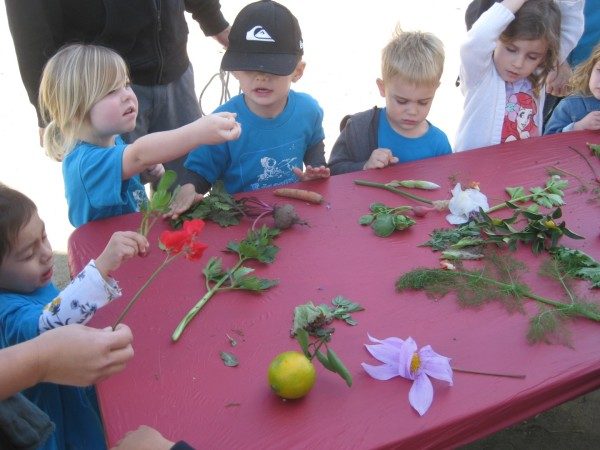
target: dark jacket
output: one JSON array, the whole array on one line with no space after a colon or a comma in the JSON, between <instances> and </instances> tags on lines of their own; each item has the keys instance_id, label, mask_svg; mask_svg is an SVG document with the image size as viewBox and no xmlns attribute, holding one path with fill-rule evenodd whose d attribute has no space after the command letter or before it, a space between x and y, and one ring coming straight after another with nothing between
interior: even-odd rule
<instances>
[{"instance_id":1,"label":"dark jacket","mask_svg":"<svg viewBox=\"0 0 600 450\"><path fill-rule=\"evenodd\" d=\"M221 13L219 0L5 0L8 22L13 39L21 75L31 103L36 107L41 74L46 61L63 45L76 42L92 43L112 48L122 56L128 65L133 83L143 85L166 84L178 79L190 64L186 50L188 29L183 11L189 11L207 36L216 35L229 25Z\"/></svg>"},{"instance_id":2,"label":"dark jacket","mask_svg":"<svg viewBox=\"0 0 600 450\"><path fill-rule=\"evenodd\" d=\"M373 150L378 149L378 140L379 114L380 108L376 107L369 110L361 112L345 118L342 122L341 132L332 149L328 164L332 175L362 170L364 165L369 158ZM368 130L367 134L364 130Z\"/></svg>"}]
</instances>

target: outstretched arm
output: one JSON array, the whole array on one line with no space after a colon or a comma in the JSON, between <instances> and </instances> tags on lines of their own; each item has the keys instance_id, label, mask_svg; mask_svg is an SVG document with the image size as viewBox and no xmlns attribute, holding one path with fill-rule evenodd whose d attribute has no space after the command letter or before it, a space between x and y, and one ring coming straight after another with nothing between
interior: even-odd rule
<instances>
[{"instance_id":1,"label":"outstretched arm","mask_svg":"<svg viewBox=\"0 0 600 450\"><path fill-rule=\"evenodd\" d=\"M123 154L122 175L125 180L159 163L167 162L185 155L195 148L201 145L212 145L239 138L241 131L241 125L235 120L236 114L225 112L221 112L202 117L187 125L173 130L153 133L140 137L133 143L127 146Z\"/></svg>"}]
</instances>

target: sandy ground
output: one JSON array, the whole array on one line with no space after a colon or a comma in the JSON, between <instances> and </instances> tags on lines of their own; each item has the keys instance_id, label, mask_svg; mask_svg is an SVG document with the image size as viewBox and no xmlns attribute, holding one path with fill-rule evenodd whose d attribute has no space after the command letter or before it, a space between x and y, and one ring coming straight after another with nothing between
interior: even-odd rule
<instances>
[{"instance_id":1,"label":"sandy ground","mask_svg":"<svg viewBox=\"0 0 600 450\"><path fill-rule=\"evenodd\" d=\"M383 103L376 89L375 80L379 75L380 51L398 24L405 30L420 30L433 32L444 41L446 53L445 72L429 117L430 121L445 131L452 143L461 114L462 96L454 84L458 71L458 46L464 34L463 16L468 0L422 0L415 2L404 0L376 0L359 9L356 2L280 0L296 14L303 30L307 67L304 77L294 86L295 90L308 92L319 101L325 112L326 150L330 149L338 134L339 121L346 114L360 111ZM36 117L21 82L4 8L0 8L0 135L4 141L0 169L0 181L23 192L35 201L57 255L56 279L60 285L68 279L65 258L68 237L74 228L68 222L60 164L49 159L39 145ZM468 450L485 449L583 449L600 448L600 432L596 425L600 412L600 392L596 391L553 409L528 421L468 446ZM189 51L195 70L196 90L199 94L218 70L223 51L215 41L204 37L190 17ZM221 83L216 79L207 88L200 105L208 113L218 105L221 94ZM224 15L232 22L236 14L248 2L237 0L222 1ZM229 87L232 95L237 94L237 86L232 82Z\"/></svg>"}]
</instances>

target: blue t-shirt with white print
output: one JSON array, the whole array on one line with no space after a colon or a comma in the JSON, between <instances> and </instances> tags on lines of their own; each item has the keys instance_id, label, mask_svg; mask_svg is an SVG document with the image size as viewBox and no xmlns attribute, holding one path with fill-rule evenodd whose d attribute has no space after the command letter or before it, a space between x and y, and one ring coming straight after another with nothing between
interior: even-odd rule
<instances>
[{"instance_id":1,"label":"blue t-shirt with white print","mask_svg":"<svg viewBox=\"0 0 600 450\"><path fill-rule=\"evenodd\" d=\"M452 153L451 146L445 133L438 128L434 126L428 121L429 128L425 134L416 138L405 137L396 132L391 126L388 121L385 108L381 108L378 132L378 144L380 148L386 148L391 150L394 156L398 158L400 163L414 161Z\"/></svg>"},{"instance_id":2,"label":"blue t-shirt with white print","mask_svg":"<svg viewBox=\"0 0 600 450\"><path fill-rule=\"evenodd\" d=\"M65 156L62 166L69 220L73 226L78 227L90 221L116 216L139 211L141 204L147 201L147 196L138 174L127 180L122 180L122 165L123 153L127 145L121 138L117 136L114 147L102 147L84 142L79 142L74 149Z\"/></svg>"},{"instance_id":3,"label":"blue t-shirt with white print","mask_svg":"<svg viewBox=\"0 0 600 450\"><path fill-rule=\"evenodd\" d=\"M292 170L295 166L302 169L306 150L324 140L324 131L322 126L323 112L316 100L307 94L290 91L285 109L276 117L271 119L262 118L250 111L245 102L243 94L234 97L229 101L217 108L215 112L225 111L237 113L236 120L241 124L242 132L239 139L216 145L201 146L190 153L185 163L185 167L199 174L211 184L218 180L223 180L226 189L230 194L297 182L298 179Z\"/></svg>"}]
</instances>

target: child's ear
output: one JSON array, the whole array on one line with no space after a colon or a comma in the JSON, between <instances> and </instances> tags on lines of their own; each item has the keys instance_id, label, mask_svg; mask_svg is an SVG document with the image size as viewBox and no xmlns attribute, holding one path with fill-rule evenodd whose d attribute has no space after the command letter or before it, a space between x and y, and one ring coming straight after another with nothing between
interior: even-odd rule
<instances>
[{"instance_id":1,"label":"child's ear","mask_svg":"<svg viewBox=\"0 0 600 450\"><path fill-rule=\"evenodd\" d=\"M381 97L385 97L385 85L384 81L380 78L377 78L376 81Z\"/></svg>"},{"instance_id":2,"label":"child's ear","mask_svg":"<svg viewBox=\"0 0 600 450\"><path fill-rule=\"evenodd\" d=\"M292 73L292 82L296 82L300 80L302 76L306 66L306 63L303 61L299 61L296 67Z\"/></svg>"}]
</instances>

